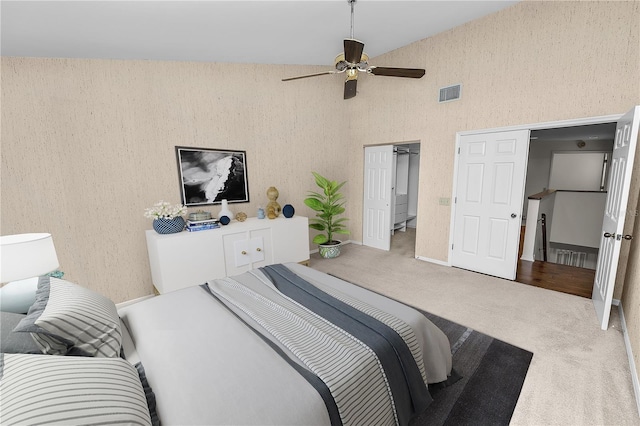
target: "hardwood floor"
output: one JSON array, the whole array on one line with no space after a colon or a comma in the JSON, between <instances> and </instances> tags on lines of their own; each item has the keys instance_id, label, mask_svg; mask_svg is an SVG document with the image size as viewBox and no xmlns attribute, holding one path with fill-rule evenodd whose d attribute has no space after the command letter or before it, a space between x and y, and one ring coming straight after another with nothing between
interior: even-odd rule
<instances>
[{"instance_id":1,"label":"hardwood floor","mask_svg":"<svg viewBox=\"0 0 640 426\"><path fill-rule=\"evenodd\" d=\"M591 298L595 274L595 270L588 269L539 261L534 262L519 260L517 269L516 282L553 290L584 297Z\"/></svg>"},{"instance_id":2,"label":"hardwood floor","mask_svg":"<svg viewBox=\"0 0 640 426\"><path fill-rule=\"evenodd\" d=\"M539 261L533 262L518 260L517 272L515 281L521 283L588 298L591 298L593 285L595 274L594 270L586 269L546 262ZM399 252L410 257L415 257L415 228L407 228L406 232L398 232L393 235L391 241L391 250L397 253ZM524 246L522 240L520 246ZM524 232L522 232L522 239L524 236Z\"/></svg>"}]
</instances>

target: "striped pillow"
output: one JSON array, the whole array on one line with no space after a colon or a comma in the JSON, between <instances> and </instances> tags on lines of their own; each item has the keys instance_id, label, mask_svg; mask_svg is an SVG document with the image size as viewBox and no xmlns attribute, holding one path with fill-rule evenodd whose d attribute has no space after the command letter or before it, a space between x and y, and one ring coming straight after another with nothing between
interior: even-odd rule
<instances>
[{"instance_id":1,"label":"striped pillow","mask_svg":"<svg viewBox=\"0 0 640 426\"><path fill-rule=\"evenodd\" d=\"M115 305L111 300L93 291L64 280L48 277L40 277L35 303L30 308L27 317L23 318L13 331L31 333L34 340L45 354L58 355L78 355L102 357L119 357L122 339L119 319Z\"/></svg>"},{"instance_id":2,"label":"striped pillow","mask_svg":"<svg viewBox=\"0 0 640 426\"><path fill-rule=\"evenodd\" d=\"M151 425L150 415L142 386L135 368L125 360L120 358L99 358L48 356L28 354L0 354L0 393L2 397L0 405L0 424L5 425L40 424L62 424L67 425L90 424L126 424Z\"/></svg>"}]
</instances>

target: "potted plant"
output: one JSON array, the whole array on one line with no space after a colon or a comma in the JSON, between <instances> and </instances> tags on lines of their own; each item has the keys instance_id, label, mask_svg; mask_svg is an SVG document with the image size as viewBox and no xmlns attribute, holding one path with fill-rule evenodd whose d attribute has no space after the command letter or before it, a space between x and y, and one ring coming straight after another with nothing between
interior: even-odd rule
<instances>
[{"instance_id":1,"label":"potted plant","mask_svg":"<svg viewBox=\"0 0 640 426\"><path fill-rule=\"evenodd\" d=\"M340 241L334 239L334 234L349 234L349 230L345 229L344 223L349 219L336 217L344 213L344 196L339 191L346 182L339 183L330 180L315 172L312 172L317 186L322 190L321 192L309 191L308 196L304 201L305 205L316 211L316 218L311 218L309 228L324 232L314 237L313 242L319 246L320 255L325 258L334 258L340 255Z\"/></svg>"}]
</instances>

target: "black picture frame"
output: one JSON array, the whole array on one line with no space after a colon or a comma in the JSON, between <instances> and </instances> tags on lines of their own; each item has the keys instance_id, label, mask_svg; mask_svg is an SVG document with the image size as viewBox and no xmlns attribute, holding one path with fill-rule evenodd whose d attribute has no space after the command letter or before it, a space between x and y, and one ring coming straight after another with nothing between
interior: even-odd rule
<instances>
[{"instance_id":1,"label":"black picture frame","mask_svg":"<svg viewBox=\"0 0 640 426\"><path fill-rule=\"evenodd\" d=\"M188 207L220 204L224 198L230 203L236 203L249 202L246 151L228 150L175 146L180 184L182 203Z\"/></svg>"}]
</instances>

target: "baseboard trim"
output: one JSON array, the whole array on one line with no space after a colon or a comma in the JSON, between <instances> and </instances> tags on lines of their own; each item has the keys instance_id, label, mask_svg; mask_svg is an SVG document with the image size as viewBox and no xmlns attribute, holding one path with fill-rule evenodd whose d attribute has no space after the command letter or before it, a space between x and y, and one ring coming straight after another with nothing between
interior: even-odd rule
<instances>
[{"instance_id":1,"label":"baseboard trim","mask_svg":"<svg viewBox=\"0 0 640 426\"><path fill-rule=\"evenodd\" d=\"M155 294L151 294L153 295L149 295L134 299L122 302L115 305L117 309L119 309L142 301L150 298L155 297Z\"/></svg>"},{"instance_id":2,"label":"baseboard trim","mask_svg":"<svg viewBox=\"0 0 640 426\"><path fill-rule=\"evenodd\" d=\"M628 356L632 380L638 412L638 416L640 417L640 382L637 369L636 368L630 340L627 330L626 322L623 310L622 305L618 305L619 312L627 354Z\"/></svg>"},{"instance_id":3,"label":"baseboard trim","mask_svg":"<svg viewBox=\"0 0 640 426\"><path fill-rule=\"evenodd\" d=\"M439 260L425 257L421 256L416 256L415 258L419 260L436 264L449 267L452 265L448 262Z\"/></svg>"},{"instance_id":4,"label":"baseboard trim","mask_svg":"<svg viewBox=\"0 0 640 426\"><path fill-rule=\"evenodd\" d=\"M342 242L342 245L347 244L351 244L362 245L362 243L360 242L349 240L347 240ZM317 247L316 249L310 250L309 253L311 254L318 253L319 251L319 249Z\"/></svg>"}]
</instances>

